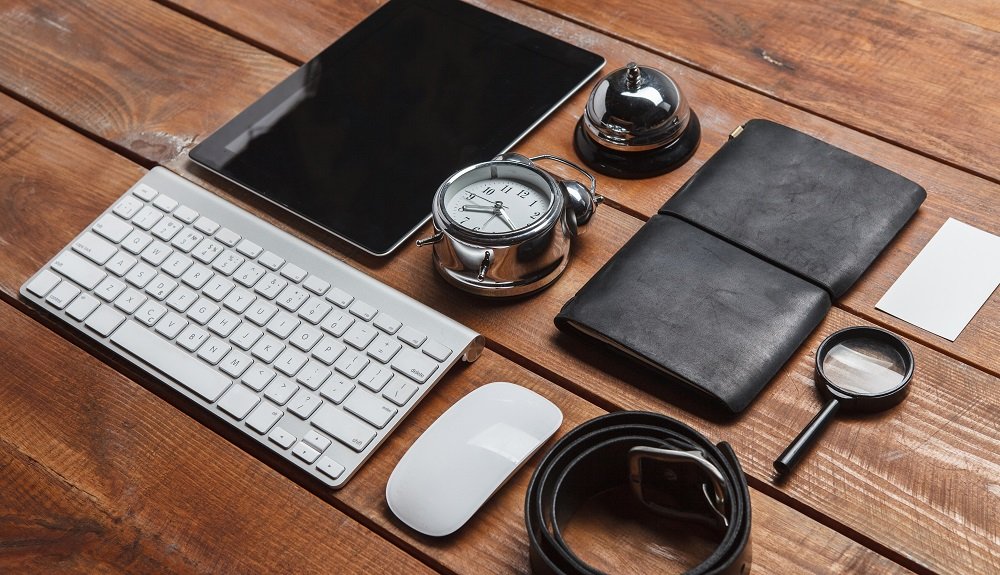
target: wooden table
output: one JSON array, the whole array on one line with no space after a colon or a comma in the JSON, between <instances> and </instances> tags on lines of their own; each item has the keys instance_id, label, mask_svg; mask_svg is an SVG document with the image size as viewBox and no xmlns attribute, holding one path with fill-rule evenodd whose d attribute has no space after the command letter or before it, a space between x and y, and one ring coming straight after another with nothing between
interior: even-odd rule
<instances>
[{"instance_id":1,"label":"wooden table","mask_svg":"<svg viewBox=\"0 0 1000 575\"><path fill-rule=\"evenodd\" d=\"M604 55L608 72L633 60L665 70L681 85L702 120L704 139L695 157L675 173L644 181L600 180L607 198L564 276L549 290L519 303L487 302L457 293L432 274L428 252L409 246L390 259L373 259L192 167L188 150L376 8L378 0L237 1L199 0L4 0L0 6L0 435L0 572L393 572L496 573L528 571L522 504L534 459L456 535L438 540L417 535L393 518L383 499L387 476L406 448L448 406L478 385L499 379L521 383L552 399L566 414L560 433L607 410L646 409L668 414L734 446L750 479L753 502L754 573L842 572L1000 573L1000 295L994 294L954 344L877 311L873 305L949 216L1000 234L1000 13L990 0L939 3L922 0L785 1L473 0L485 8ZM452 372L342 491L327 491L276 462L262 463L255 448L127 366L98 353L18 299L18 286L146 170L157 164L169 167L486 335L488 349L478 362ZM655 376L556 332L551 320L559 308L722 143L734 127L756 116L784 123L870 159L925 186L929 196L915 217L743 415L727 419L698 410L684 393L658 385ZM821 404L812 382L812 351L824 336L843 326L872 323L904 335L916 355L918 369L909 400L889 413L836 424L790 481L776 484L770 463ZM651 532L596 509L572 535L589 561L621 573L670 569L683 535ZM520 151L571 156L570 132L584 105L588 86L522 142Z\"/></svg>"}]
</instances>

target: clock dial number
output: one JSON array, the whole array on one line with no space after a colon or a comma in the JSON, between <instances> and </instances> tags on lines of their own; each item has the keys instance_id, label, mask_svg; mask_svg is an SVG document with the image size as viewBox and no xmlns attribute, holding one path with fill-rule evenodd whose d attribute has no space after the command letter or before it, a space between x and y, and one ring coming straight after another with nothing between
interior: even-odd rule
<instances>
[{"instance_id":1,"label":"clock dial number","mask_svg":"<svg viewBox=\"0 0 1000 575\"><path fill-rule=\"evenodd\" d=\"M549 205L550 199L546 193L516 181L499 178L493 180L477 182L460 189L446 200L446 211L456 223L468 229L485 233L505 233L526 227L539 219Z\"/></svg>"}]
</instances>

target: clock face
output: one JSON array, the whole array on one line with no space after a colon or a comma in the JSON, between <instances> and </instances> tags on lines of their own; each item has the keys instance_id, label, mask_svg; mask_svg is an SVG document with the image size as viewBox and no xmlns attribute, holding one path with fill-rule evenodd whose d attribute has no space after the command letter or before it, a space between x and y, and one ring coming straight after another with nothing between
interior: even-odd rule
<instances>
[{"instance_id":1,"label":"clock face","mask_svg":"<svg viewBox=\"0 0 1000 575\"><path fill-rule=\"evenodd\" d=\"M510 232L524 228L541 219L548 209L551 201L549 194L519 181L505 178L492 178L476 182L451 192L445 198L445 212L460 226L479 233L498 234Z\"/></svg>"}]
</instances>

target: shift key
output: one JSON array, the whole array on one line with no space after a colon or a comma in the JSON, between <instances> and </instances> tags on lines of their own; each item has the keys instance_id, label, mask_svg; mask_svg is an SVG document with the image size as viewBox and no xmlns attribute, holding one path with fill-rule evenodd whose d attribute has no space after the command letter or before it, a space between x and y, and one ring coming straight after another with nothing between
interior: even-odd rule
<instances>
[{"instance_id":1,"label":"shift key","mask_svg":"<svg viewBox=\"0 0 1000 575\"><path fill-rule=\"evenodd\" d=\"M311 418L311 423L320 430L325 432L357 452L363 451L376 436L374 429L357 418L328 403L324 403Z\"/></svg>"}]
</instances>

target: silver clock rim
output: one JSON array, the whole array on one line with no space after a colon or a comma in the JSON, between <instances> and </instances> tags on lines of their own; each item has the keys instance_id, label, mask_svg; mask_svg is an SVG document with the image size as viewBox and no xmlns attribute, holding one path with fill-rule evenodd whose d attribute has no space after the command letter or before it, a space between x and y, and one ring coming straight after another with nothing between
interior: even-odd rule
<instances>
[{"instance_id":1,"label":"silver clock rim","mask_svg":"<svg viewBox=\"0 0 1000 575\"><path fill-rule=\"evenodd\" d=\"M457 172L447 179L437 190L432 212L435 227L446 234L469 244L491 247L511 245L533 238L557 225L565 209L565 200L559 184L552 175L536 166L510 159L495 159L469 166ZM499 175L497 170L501 167L506 170L527 172L544 181L546 185L542 192L550 194L550 201L546 212L536 221L526 226L509 232L495 233L475 232L457 223L446 211L445 200L448 190L457 185L464 187L472 183L492 178L505 177L523 182L522 178L512 178L508 175ZM474 173L482 170L489 170L481 177ZM534 187L534 183L524 182Z\"/></svg>"}]
</instances>

